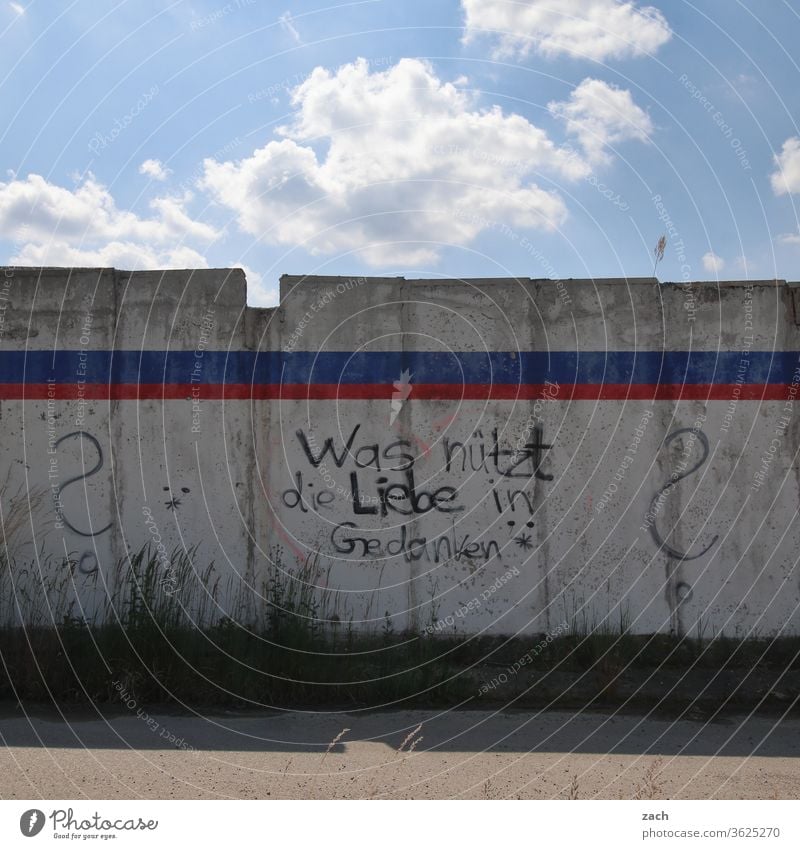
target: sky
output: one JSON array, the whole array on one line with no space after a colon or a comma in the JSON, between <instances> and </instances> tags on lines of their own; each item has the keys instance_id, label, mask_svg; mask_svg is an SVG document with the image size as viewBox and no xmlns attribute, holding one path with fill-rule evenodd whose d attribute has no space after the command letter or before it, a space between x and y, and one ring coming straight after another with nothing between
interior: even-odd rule
<instances>
[{"instance_id":1,"label":"sky","mask_svg":"<svg viewBox=\"0 0 800 849\"><path fill-rule=\"evenodd\" d=\"M662 0L653 4L615 0L369 0L348 3L251 0L0 2L0 261L7 264L144 268L244 267L248 280L248 301L254 306L274 306L282 273L430 277L657 277L672 282L757 279L800 280L800 127L800 0ZM663 234L667 242L660 262L653 250Z\"/></svg>"}]
</instances>

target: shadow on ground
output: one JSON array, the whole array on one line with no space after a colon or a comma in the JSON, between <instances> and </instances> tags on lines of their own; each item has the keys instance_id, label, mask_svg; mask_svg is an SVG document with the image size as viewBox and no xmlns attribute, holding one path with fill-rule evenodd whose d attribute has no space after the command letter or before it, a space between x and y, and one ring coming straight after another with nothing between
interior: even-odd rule
<instances>
[{"instance_id":1,"label":"shadow on ground","mask_svg":"<svg viewBox=\"0 0 800 849\"><path fill-rule=\"evenodd\" d=\"M671 719L618 713L489 711L295 712L250 713L226 712L204 716L153 710L124 712L60 711L42 706L25 712L7 705L0 719L0 742L7 748L157 750L192 749L208 751L343 753L353 741L379 743L395 751L415 728L422 739L418 751L461 752L567 752L572 753L677 756L800 757L800 720L775 717L730 715L711 721L698 718ZM348 729L337 744L329 745L344 729Z\"/></svg>"}]
</instances>

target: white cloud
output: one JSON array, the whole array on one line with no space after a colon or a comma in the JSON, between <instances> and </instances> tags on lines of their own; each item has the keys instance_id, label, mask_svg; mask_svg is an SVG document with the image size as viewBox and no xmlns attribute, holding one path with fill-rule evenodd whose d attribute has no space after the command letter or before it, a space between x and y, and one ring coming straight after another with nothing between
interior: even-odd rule
<instances>
[{"instance_id":1,"label":"white cloud","mask_svg":"<svg viewBox=\"0 0 800 849\"><path fill-rule=\"evenodd\" d=\"M191 218L184 208L191 195L182 198L160 197L151 201L152 217L142 217L132 212L119 209L109 191L90 174L74 191L58 186L35 174L31 174L25 179L16 179L0 184L0 237L18 244L11 262L22 264L45 265L113 265L126 268L203 267L207 263L199 248L186 245L186 240L198 242L201 250L221 235L215 228Z\"/></svg>"},{"instance_id":2,"label":"white cloud","mask_svg":"<svg viewBox=\"0 0 800 849\"><path fill-rule=\"evenodd\" d=\"M793 245L800 245L800 233L787 233L785 234L780 234L776 239L779 243Z\"/></svg>"},{"instance_id":3,"label":"white cloud","mask_svg":"<svg viewBox=\"0 0 800 849\"><path fill-rule=\"evenodd\" d=\"M302 40L300 35L294 24L291 13L287 10L278 19L282 29L289 34L294 41L298 44L302 44Z\"/></svg>"},{"instance_id":4,"label":"white cloud","mask_svg":"<svg viewBox=\"0 0 800 849\"><path fill-rule=\"evenodd\" d=\"M519 228L558 228L566 217L566 206L557 191L537 185L532 178L545 173L570 179L589 173L586 162L550 141L546 133L517 114L504 114L499 107L479 110L472 95L438 79L428 62L405 58L387 71L370 73L367 61L362 59L331 72L319 67L291 94L295 120L279 130L280 139L271 141L244 160L220 162L207 158L201 184L217 201L235 212L240 228L256 237L273 243L305 245L310 251L327 253L355 251L370 264L425 264L437 260L441 243L467 245L481 232L504 224Z\"/></svg>"},{"instance_id":5,"label":"white cloud","mask_svg":"<svg viewBox=\"0 0 800 849\"><path fill-rule=\"evenodd\" d=\"M565 121L567 133L575 136L591 160L608 160L608 148L625 140L647 141L653 130L653 125L647 113L634 103L630 90L621 89L597 79L586 78L572 91L567 101L549 103L548 108L552 114Z\"/></svg>"},{"instance_id":6,"label":"white cloud","mask_svg":"<svg viewBox=\"0 0 800 849\"><path fill-rule=\"evenodd\" d=\"M81 267L115 267L128 270L174 268L203 268L208 266L204 256L193 249L186 246L165 249L151 247L140 243L122 242L109 242L97 248L85 248L75 247L64 241L53 241L45 243L30 243L23 245L17 253L9 259L11 263L21 265Z\"/></svg>"},{"instance_id":7,"label":"white cloud","mask_svg":"<svg viewBox=\"0 0 800 849\"><path fill-rule=\"evenodd\" d=\"M170 197L160 197L150 201L150 207L158 213L158 225L166 230L164 238L181 239L194 239L205 242L213 242L222 234L213 227L205 223L193 220L185 211L184 204L192 199L192 194L188 191L182 198Z\"/></svg>"},{"instance_id":8,"label":"white cloud","mask_svg":"<svg viewBox=\"0 0 800 849\"><path fill-rule=\"evenodd\" d=\"M279 301L279 288L276 283L269 287L265 282L261 274L257 272L249 266L242 263L235 263L233 267L241 267L245 273L247 284L247 301L249 306L258 307L273 307L278 305Z\"/></svg>"},{"instance_id":9,"label":"white cloud","mask_svg":"<svg viewBox=\"0 0 800 849\"><path fill-rule=\"evenodd\" d=\"M165 181L172 172L170 169L166 168L160 160L156 159L147 159L139 166L139 173L147 176L157 181Z\"/></svg>"},{"instance_id":10,"label":"white cloud","mask_svg":"<svg viewBox=\"0 0 800 849\"><path fill-rule=\"evenodd\" d=\"M702 263L705 270L711 273L718 273L722 271L725 265L725 261L711 250L702 256Z\"/></svg>"},{"instance_id":11,"label":"white cloud","mask_svg":"<svg viewBox=\"0 0 800 849\"><path fill-rule=\"evenodd\" d=\"M791 137L784 142L781 153L772 157L778 170L771 175L771 181L774 193L779 196L788 193L800 193L800 137Z\"/></svg>"},{"instance_id":12,"label":"white cloud","mask_svg":"<svg viewBox=\"0 0 800 849\"><path fill-rule=\"evenodd\" d=\"M523 57L534 50L550 57L560 54L569 54L599 61L653 53L670 39L672 32L662 13L652 6L639 7L629 0L498 0L460 0L465 16L465 40L469 42L481 35L487 35L495 44L494 55Z\"/></svg>"},{"instance_id":13,"label":"white cloud","mask_svg":"<svg viewBox=\"0 0 800 849\"><path fill-rule=\"evenodd\" d=\"M24 15L26 11L25 7L18 3L14 2L10 2L9 6L14 13L18 16Z\"/></svg>"}]
</instances>

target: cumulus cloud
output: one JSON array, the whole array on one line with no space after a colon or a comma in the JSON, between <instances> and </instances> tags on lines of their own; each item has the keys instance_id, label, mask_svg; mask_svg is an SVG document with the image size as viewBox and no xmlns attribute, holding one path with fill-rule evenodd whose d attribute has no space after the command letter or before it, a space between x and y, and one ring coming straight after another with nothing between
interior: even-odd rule
<instances>
[{"instance_id":1,"label":"cumulus cloud","mask_svg":"<svg viewBox=\"0 0 800 849\"><path fill-rule=\"evenodd\" d=\"M554 229L562 224L568 212L559 193L534 181L546 173L554 178L576 179L588 173L587 162L554 143L545 132L517 114L504 114L498 106L480 110L471 95L438 78L427 62L407 58L385 71L370 73L367 61L360 59L333 72L319 67L292 93L293 121L251 156L238 161L205 160L200 184L216 201L234 212L241 228L253 236L273 243L303 245L315 254L354 251L372 265L391 263L422 264L437 260L441 243L467 245L482 231L500 222L514 227Z\"/></svg>"},{"instance_id":2,"label":"cumulus cloud","mask_svg":"<svg viewBox=\"0 0 800 849\"><path fill-rule=\"evenodd\" d=\"M487 36L494 44L494 54L498 57L523 57L534 50L548 57L569 54L599 61L653 53L670 39L672 32L662 13L652 6L640 7L628 0L519 0L461 0L465 18L465 40L469 42L479 36Z\"/></svg>"},{"instance_id":3,"label":"cumulus cloud","mask_svg":"<svg viewBox=\"0 0 800 849\"><path fill-rule=\"evenodd\" d=\"M32 243L25 244L9 261L18 265L80 267L114 267L132 270L143 269L184 268L207 268L207 261L202 254L186 246L164 249L159 249L138 243L124 242L111 242L96 248L85 248L75 247L64 241L52 241L40 244Z\"/></svg>"},{"instance_id":4,"label":"cumulus cloud","mask_svg":"<svg viewBox=\"0 0 800 849\"><path fill-rule=\"evenodd\" d=\"M242 263L238 263L238 267L242 268L245 273L247 284L247 300L249 306L258 307L273 307L278 305L279 301L279 288L277 284L269 285L264 281L262 275L251 267Z\"/></svg>"},{"instance_id":5,"label":"cumulus cloud","mask_svg":"<svg viewBox=\"0 0 800 849\"><path fill-rule=\"evenodd\" d=\"M790 193L800 193L800 137L791 137L784 142L781 153L773 157L777 170L770 176L774 194L779 195Z\"/></svg>"},{"instance_id":6,"label":"cumulus cloud","mask_svg":"<svg viewBox=\"0 0 800 849\"><path fill-rule=\"evenodd\" d=\"M157 159L147 159L139 166L139 173L147 176L157 181L165 181L171 173L171 170L165 167L161 161Z\"/></svg>"},{"instance_id":7,"label":"cumulus cloud","mask_svg":"<svg viewBox=\"0 0 800 849\"><path fill-rule=\"evenodd\" d=\"M590 160L609 160L608 149L614 145L627 140L647 141L653 129L649 115L634 102L630 91L609 84L597 79L586 78L572 91L567 101L549 103L548 108L552 114L565 121L567 132L576 137Z\"/></svg>"},{"instance_id":8,"label":"cumulus cloud","mask_svg":"<svg viewBox=\"0 0 800 849\"><path fill-rule=\"evenodd\" d=\"M128 268L186 267L205 266L207 262L197 248L186 244L186 240L196 241L201 249L221 235L213 226L191 219L184 207L190 198L159 197L149 203L153 214L149 217L142 217L132 212L119 209L109 191L91 175L73 190L49 182L39 175L31 174L25 179L13 179L0 185L0 238L17 243L11 261L18 264L47 265L112 265Z\"/></svg>"},{"instance_id":9,"label":"cumulus cloud","mask_svg":"<svg viewBox=\"0 0 800 849\"><path fill-rule=\"evenodd\" d=\"M712 251L710 251L702 256L702 263L705 270L711 273L718 273L723 270L725 264L724 260Z\"/></svg>"}]
</instances>

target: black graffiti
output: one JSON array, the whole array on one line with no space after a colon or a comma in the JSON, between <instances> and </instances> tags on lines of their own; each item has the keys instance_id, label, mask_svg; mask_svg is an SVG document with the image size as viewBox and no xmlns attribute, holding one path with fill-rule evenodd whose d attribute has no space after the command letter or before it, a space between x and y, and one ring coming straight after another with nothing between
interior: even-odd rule
<instances>
[{"instance_id":1,"label":"black graffiti","mask_svg":"<svg viewBox=\"0 0 800 849\"><path fill-rule=\"evenodd\" d=\"M527 551L533 549L532 536L533 535L522 533L514 538L514 543L522 549L522 550Z\"/></svg>"},{"instance_id":2,"label":"black graffiti","mask_svg":"<svg viewBox=\"0 0 800 849\"><path fill-rule=\"evenodd\" d=\"M295 432L300 442L306 456L309 462L314 468L318 468L326 457L329 453L335 465L340 469L349 455L360 425L356 425L351 433L349 438L338 455L334 448L333 437L328 437L323 444L323 448L320 452L318 456L315 456L310 443L304 431L300 429Z\"/></svg>"},{"instance_id":3,"label":"black graffiti","mask_svg":"<svg viewBox=\"0 0 800 849\"><path fill-rule=\"evenodd\" d=\"M492 494L498 514L503 515L509 509L512 513L516 512L516 502L520 500L530 515L534 515L534 502L533 497L528 494L523 490L507 490L503 493L498 492L496 488L492 488ZM503 506L501 494L504 494L507 502L507 506ZM495 483L491 479L489 483Z\"/></svg>"},{"instance_id":4,"label":"black graffiti","mask_svg":"<svg viewBox=\"0 0 800 849\"><path fill-rule=\"evenodd\" d=\"M98 572L98 561L95 553L91 551L85 551L80 557L77 563L77 568L80 573L84 575L92 574Z\"/></svg>"},{"instance_id":5,"label":"black graffiti","mask_svg":"<svg viewBox=\"0 0 800 849\"><path fill-rule=\"evenodd\" d=\"M541 425L536 425L531 432L529 441L512 448L501 447L497 427L492 430L491 440L487 442L479 429L465 443L444 437L443 442L445 471L452 471L460 454L460 471L477 471L494 472L501 476L513 478L535 478L552 482L553 475L542 472L543 452L552 449L552 445L543 441L543 430ZM296 434L306 458L313 468L320 468L328 457L337 468L342 468L350 456L357 468L374 468L378 471L405 471L413 467L416 457L407 451L414 446L406 439L396 440L382 449L377 442L354 446L361 424L354 427L346 441L340 442L338 449L333 437L327 437L319 449L315 444L315 440L302 430L297 430Z\"/></svg>"},{"instance_id":6,"label":"black graffiti","mask_svg":"<svg viewBox=\"0 0 800 849\"><path fill-rule=\"evenodd\" d=\"M668 445L675 439L685 433L692 433L700 443L702 450L702 455L692 467L679 473L673 473L670 480L658 490L651 500L648 514L653 516L649 527L651 535L658 548L671 558L683 561L690 561L703 556L712 548L719 538L719 535L715 535L707 546L697 553L693 554L679 551L668 544L661 536L656 526L655 517L658 511L657 505L664 494L669 492L675 487L677 483L700 469L706 461L710 452L708 440L704 432L699 429L686 427L672 432L664 439L664 446Z\"/></svg>"},{"instance_id":7,"label":"black graffiti","mask_svg":"<svg viewBox=\"0 0 800 849\"><path fill-rule=\"evenodd\" d=\"M385 468L391 471L403 471L412 467L415 461L414 455L398 449L412 448L411 442L404 439L394 441L381 450L377 443L364 444L354 450L353 446L361 425L357 424L353 429L349 437L342 445L338 452L334 446L334 437L326 438L321 449L316 455L314 451L314 439L307 436L303 430L297 430L296 433L308 462L315 468L319 468L329 455L336 468L341 468L351 455L357 468L373 467L379 472L384 470L382 462L394 463Z\"/></svg>"},{"instance_id":8,"label":"black graffiti","mask_svg":"<svg viewBox=\"0 0 800 849\"><path fill-rule=\"evenodd\" d=\"M429 492L423 491L417 492L413 469L407 469L404 473L405 483L390 483L388 478L382 476L376 479L377 504L369 503L375 499L362 496L357 472L351 472L350 479L353 513L359 515L380 515L386 518L389 510L404 515L424 514L434 510L439 512L450 513L462 511L465 507L453 503L458 491L452 486L442 486Z\"/></svg>"},{"instance_id":9,"label":"black graffiti","mask_svg":"<svg viewBox=\"0 0 800 849\"><path fill-rule=\"evenodd\" d=\"M313 434L298 429L296 435L308 464L322 473L328 489L345 496L354 514L385 517L392 513L409 516L433 512L448 513L463 511L465 507L457 504L458 487L437 484L424 491L417 488L414 475L415 457L412 443L404 439L396 440L383 447L377 442L356 441L362 424L356 424L346 438L325 437L320 448ZM443 438L444 470L449 473L454 472L460 460L461 471L481 471L506 479L521 478L528 482L535 478L551 482L554 476L541 471L544 453L554 446L544 442L541 424L525 432L515 447L501 447L497 427L486 440L479 428L463 443ZM281 497L285 506L305 513L329 507L335 498L332 491L315 493L313 481L304 483L302 472L296 471L294 485L283 491ZM522 489L509 489L501 494L496 490L494 479L490 478L492 496L498 512L502 514L507 509L516 510L517 501L531 516L534 511L534 495ZM327 469L328 461L339 470L352 460L348 486L337 485ZM388 472L400 472L401 480L392 480ZM504 509L501 499L504 494L509 507ZM378 476L370 480L369 471L377 472Z\"/></svg>"},{"instance_id":10,"label":"black graffiti","mask_svg":"<svg viewBox=\"0 0 800 849\"><path fill-rule=\"evenodd\" d=\"M76 437L89 441L94 447L98 455L97 463L89 470L70 478L58 487L57 494L59 499L67 487L73 484L86 479L98 473L104 464L104 460L102 448L98 440L90 433L83 431L76 431L64 435L56 441L54 447L58 448L65 440ZM65 516L62 507L61 521L74 533L80 536L92 538L106 532L111 528L113 523L110 523L101 529L93 531L83 531L74 526Z\"/></svg>"},{"instance_id":11,"label":"black graffiti","mask_svg":"<svg viewBox=\"0 0 800 849\"><path fill-rule=\"evenodd\" d=\"M449 472L458 454L461 454L461 471L467 471L467 461L472 471L493 471L501 476L513 478L534 478L552 482L553 475L542 472L543 452L549 450L554 446L543 442L543 427L537 424L531 431L531 440L513 449L500 447L497 428L493 429L491 442L488 448L479 430L473 435L481 441L469 441L465 443L444 438L445 468Z\"/></svg>"},{"instance_id":12,"label":"black graffiti","mask_svg":"<svg viewBox=\"0 0 800 849\"><path fill-rule=\"evenodd\" d=\"M170 486L164 486L162 491L168 492L170 496L169 500L165 501L164 505L168 510L175 511L181 506L182 502L181 498L173 494ZM181 491L184 495L190 493L190 488L183 486L185 487L181 487Z\"/></svg>"},{"instance_id":13,"label":"black graffiti","mask_svg":"<svg viewBox=\"0 0 800 849\"><path fill-rule=\"evenodd\" d=\"M286 507L293 509L299 507L301 512L306 513L311 509L317 510L328 507L335 499L335 494L326 488L319 492L304 493L303 473L298 470L295 474L295 486L284 490L282 494L282 500ZM309 487L314 486L310 482Z\"/></svg>"},{"instance_id":14,"label":"black graffiti","mask_svg":"<svg viewBox=\"0 0 800 849\"><path fill-rule=\"evenodd\" d=\"M470 542L470 535L466 534L459 539L452 529L447 533L431 539L424 537L409 537L405 524L399 528L400 537L387 541L377 537L351 535L356 526L353 522L343 522L336 526L331 533L331 542L335 551L340 554L351 555L363 558L403 556L407 563L425 559L432 563L454 560L459 561L463 559L480 559L485 562L494 557L501 558L500 548L496 540L474 541Z\"/></svg>"}]
</instances>

